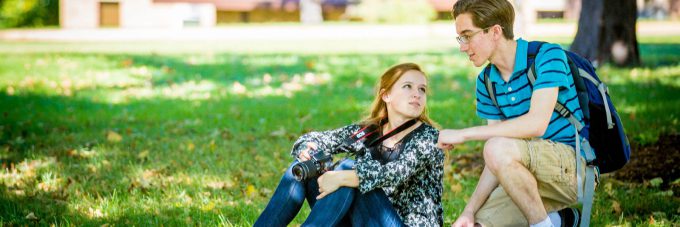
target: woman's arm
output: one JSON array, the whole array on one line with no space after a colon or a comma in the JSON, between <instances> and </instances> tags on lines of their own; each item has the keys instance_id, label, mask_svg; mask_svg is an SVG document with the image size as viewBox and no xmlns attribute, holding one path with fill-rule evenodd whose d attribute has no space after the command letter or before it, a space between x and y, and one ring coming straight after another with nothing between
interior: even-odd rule
<instances>
[{"instance_id":1,"label":"woman's arm","mask_svg":"<svg viewBox=\"0 0 680 227\"><path fill-rule=\"evenodd\" d=\"M291 155L297 158L301 151L308 148L307 144L311 142L316 144L317 146L316 150L319 150L333 153L332 148L339 144L355 132L360 129L359 125L354 124L331 130L318 132L310 132L302 136L295 142L291 151Z\"/></svg>"},{"instance_id":2,"label":"woman's arm","mask_svg":"<svg viewBox=\"0 0 680 227\"><path fill-rule=\"evenodd\" d=\"M340 187L349 187L354 188L358 187L359 183L359 179L357 174L355 170L341 170L339 171L329 171L320 176L317 181L319 186L320 195L317 196L317 199L320 199L331 193L335 191Z\"/></svg>"}]
</instances>

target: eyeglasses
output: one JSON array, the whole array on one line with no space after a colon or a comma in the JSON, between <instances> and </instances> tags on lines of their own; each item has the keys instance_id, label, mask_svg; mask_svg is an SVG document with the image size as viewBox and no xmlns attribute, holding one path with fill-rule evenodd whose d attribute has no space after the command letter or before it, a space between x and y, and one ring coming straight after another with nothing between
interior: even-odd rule
<instances>
[{"instance_id":1,"label":"eyeglasses","mask_svg":"<svg viewBox=\"0 0 680 227\"><path fill-rule=\"evenodd\" d=\"M456 37L457 40L459 44L463 45L464 44L468 44L473 37L477 34L483 31L485 31L485 32L489 29L493 27L493 25L486 28L479 30L475 32L470 33Z\"/></svg>"}]
</instances>

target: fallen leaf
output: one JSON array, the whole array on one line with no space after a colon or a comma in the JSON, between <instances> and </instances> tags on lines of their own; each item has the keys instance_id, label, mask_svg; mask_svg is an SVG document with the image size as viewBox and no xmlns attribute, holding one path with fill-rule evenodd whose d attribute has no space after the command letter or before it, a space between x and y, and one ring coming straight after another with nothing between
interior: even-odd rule
<instances>
[{"instance_id":1,"label":"fallen leaf","mask_svg":"<svg viewBox=\"0 0 680 227\"><path fill-rule=\"evenodd\" d=\"M39 219L35 216L34 212L30 212L25 218L29 220L35 220Z\"/></svg>"},{"instance_id":2,"label":"fallen leaf","mask_svg":"<svg viewBox=\"0 0 680 227\"><path fill-rule=\"evenodd\" d=\"M305 64L306 68L310 70L314 69L315 66L315 62L311 60L309 60L305 62Z\"/></svg>"},{"instance_id":3,"label":"fallen leaf","mask_svg":"<svg viewBox=\"0 0 680 227\"><path fill-rule=\"evenodd\" d=\"M146 159L148 157L149 151L147 150L145 150L141 152L137 155L138 160L139 159Z\"/></svg>"},{"instance_id":4,"label":"fallen leaf","mask_svg":"<svg viewBox=\"0 0 680 227\"><path fill-rule=\"evenodd\" d=\"M128 58L129 59L125 59L121 62L121 66L123 66L125 68L129 67L134 63L133 60Z\"/></svg>"},{"instance_id":5,"label":"fallen leaf","mask_svg":"<svg viewBox=\"0 0 680 227\"><path fill-rule=\"evenodd\" d=\"M213 202L209 202L209 203L202 206L201 209L201 210L205 212L206 211L210 211L214 209L215 205Z\"/></svg>"},{"instance_id":6,"label":"fallen leaf","mask_svg":"<svg viewBox=\"0 0 680 227\"><path fill-rule=\"evenodd\" d=\"M609 196L613 196L614 192L612 184L609 181L607 184L606 182L604 189L605 187L605 191Z\"/></svg>"},{"instance_id":7,"label":"fallen leaf","mask_svg":"<svg viewBox=\"0 0 680 227\"><path fill-rule=\"evenodd\" d=\"M279 130L274 131L269 134L272 136L277 137L284 136L286 133L286 129L284 127L280 127Z\"/></svg>"},{"instance_id":8,"label":"fallen leaf","mask_svg":"<svg viewBox=\"0 0 680 227\"><path fill-rule=\"evenodd\" d=\"M620 214L622 212L621 207L619 202L614 200L613 202L612 200L612 204L611 206L613 210L616 214Z\"/></svg>"},{"instance_id":9,"label":"fallen leaf","mask_svg":"<svg viewBox=\"0 0 680 227\"><path fill-rule=\"evenodd\" d=\"M206 184L206 186L212 189L216 189L215 190L226 188L226 183L224 182L210 182Z\"/></svg>"},{"instance_id":10,"label":"fallen leaf","mask_svg":"<svg viewBox=\"0 0 680 227\"><path fill-rule=\"evenodd\" d=\"M250 197L254 196L256 193L257 192L254 186L252 185L248 185L246 189L246 195Z\"/></svg>"},{"instance_id":11,"label":"fallen leaf","mask_svg":"<svg viewBox=\"0 0 680 227\"><path fill-rule=\"evenodd\" d=\"M659 177L657 177L650 180L650 185L654 187L658 187L663 183L663 179Z\"/></svg>"},{"instance_id":12,"label":"fallen leaf","mask_svg":"<svg viewBox=\"0 0 680 227\"><path fill-rule=\"evenodd\" d=\"M462 185L461 185L457 183L456 184L452 184L450 188L451 192L453 192L455 194L460 193L462 190Z\"/></svg>"},{"instance_id":13,"label":"fallen leaf","mask_svg":"<svg viewBox=\"0 0 680 227\"><path fill-rule=\"evenodd\" d=\"M107 136L107 140L111 142L115 142L116 143L122 141L122 136L119 134L113 131L108 131Z\"/></svg>"}]
</instances>

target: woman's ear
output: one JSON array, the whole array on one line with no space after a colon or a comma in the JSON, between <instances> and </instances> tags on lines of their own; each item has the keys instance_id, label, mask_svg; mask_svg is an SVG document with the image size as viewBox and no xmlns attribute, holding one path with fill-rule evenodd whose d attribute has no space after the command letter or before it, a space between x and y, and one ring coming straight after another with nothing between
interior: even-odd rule
<instances>
[{"instance_id":1,"label":"woman's ear","mask_svg":"<svg viewBox=\"0 0 680 227\"><path fill-rule=\"evenodd\" d=\"M382 89L380 90L381 98L382 100L387 103L390 101L389 94L386 94L388 93L384 90L386 89Z\"/></svg>"}]
</instances>

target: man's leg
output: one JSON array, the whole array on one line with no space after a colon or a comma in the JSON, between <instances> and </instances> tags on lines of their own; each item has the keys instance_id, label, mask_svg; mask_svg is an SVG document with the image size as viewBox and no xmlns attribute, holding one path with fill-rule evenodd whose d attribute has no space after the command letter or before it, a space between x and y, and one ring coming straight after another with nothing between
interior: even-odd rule
<instances>
[{"instance_id":1,"label":"man's leg","mask_svg":"<svg viewBox=\"0 0 680 227\"><path fill-rule=\"evenodd\" d=\"M497 178L500 184L511 199L519 208L527 219L530 224L541 222L547 218L547 214L538 191L538 187L536 179L528 169L522 162L522 156L518 144L518 140L509 138L496 137L488 140L484 147L484 156L485 162L491 171Z\"/></svg>"},{"instance_id":2,"label":"man's leg","mask_svg":"<svg viewBox=\"0 0 680 227\"><path fill-rule=\"evenodd\" d=\"M544 212L556 211L576 203L576 178L574 149L568 145L540 139L533 139L529 140L517 139L498 140L494 139L491 145L498 146L508 150L508 156L512 156L516 147L519 151L522 166L529 171L537 183L538 192L542 203ZM486 226L507 226L528 225L524 212L516 204L506 192L501 184L491 195L475 215L475 219ZM490 168L498 156L498 158L504 154L493 156L492 152L485 152L486 168ZM513 218L518 216L520 220Z\"/></svg>"}]
</instances>

